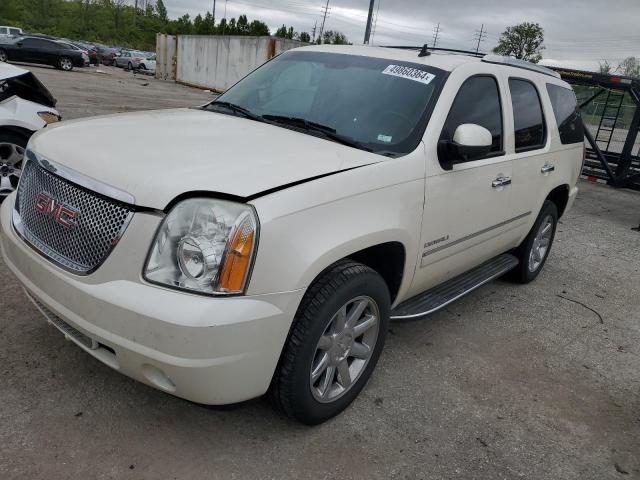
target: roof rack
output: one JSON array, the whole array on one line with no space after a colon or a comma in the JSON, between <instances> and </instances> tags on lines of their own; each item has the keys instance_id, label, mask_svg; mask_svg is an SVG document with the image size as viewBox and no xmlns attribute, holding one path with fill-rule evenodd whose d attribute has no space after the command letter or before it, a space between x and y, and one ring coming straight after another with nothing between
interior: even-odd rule
<instances>
[{"instance_id":1,"label":"roof rack","mask_svg":"<svg viewBox=\"0 0 640 480\"><path fill-rule=\"evenodd\" d=\"M434 52L442 52L466 55L477 58L481 58L483 62L508 66L524 69L551 76L557 78L561 78L560 74L549 68L521 60L510 57L481 53L481 52L453 49L434 47L430 47L425 43L422 47L414 46L385 46L385 48L389 48L420 51L419 57L427 56Z\"/></svg>"},{"instance_id":2,"label":"roof rack","mask_svg":"<svg viewBox=\"0 0 640 480\"><path fill-rule=\"evenodd\" d=\"M427 43L422 46L384 46L384 48L389 48L420 51L419 57L429 56L431 52L443 52L461 54L472 56L478 58L483 58L486 54L484 53L473 51L454 49L435 47L429 47Z\"/></svg>"},{"instance_id":3,"label":"roof rack","mask_svg":"<svg viewBox=\"0 0 640 480\"><path fill-rule=\"evenodd\" d=\"M521 60L510 57L495 55L487 55L482 58L482 61L487 63L504 65L536 72L557 78L561 78L560 74L549 68Z\"/></svg>"}]
</instances>

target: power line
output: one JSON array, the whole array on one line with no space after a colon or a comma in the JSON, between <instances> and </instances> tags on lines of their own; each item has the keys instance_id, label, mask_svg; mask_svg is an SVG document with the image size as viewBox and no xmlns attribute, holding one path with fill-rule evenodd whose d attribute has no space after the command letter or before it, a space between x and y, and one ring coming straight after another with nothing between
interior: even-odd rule
<instances>
[{"instance_id":1,"label":"power line","mask_svg":"<svg viewBox=\"0 0 640 480\"><path fill-rule=\"evenodd\" d=\"M434 29L433 42L431 43L433 43L432 47L435 48L438 46L439 35L441 31L440 27L440 23L438 23Z\"/></svg>"},{"instance_id":2,"label":"power line","mask_svg":"<svg viewBox=\"0 0 640 480\"><path fill-rule=\"evenodd\" d=\"M320 31L319 38L320 42L318 43L322 43L322 41L324 30L326 20L327 16L328 15L330 10L329 6L330 0L326 0L326 5L322 7L323 14L323 18Z\"/></svg>"},{"instance_id":3,"label":"power line","mask_svg":"<svg viewBox=\"0 0 640 480\"><path fill-rule=\"evenodd\" d=\"M476 49L476 54L478 54L480 49L480 44L485 40L487 36L487 32L484 29L485 25L483 23L479 32L477 30L474 38L477 40Z\"/></svg>"}]
</instances>

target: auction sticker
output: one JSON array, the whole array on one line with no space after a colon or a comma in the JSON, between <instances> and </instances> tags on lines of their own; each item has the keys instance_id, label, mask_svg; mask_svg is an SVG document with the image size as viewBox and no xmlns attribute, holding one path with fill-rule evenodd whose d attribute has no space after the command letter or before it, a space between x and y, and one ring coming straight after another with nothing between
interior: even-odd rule
<instances>
[{"instance_id":1,"label":"auction sticker","mask_svg":"<svg viewBox=\"0 0 640 480\"><path fill-rule=\"evenodd\" d=\"M425 71L418 69L409 67L394 65L390 65L381 73L388 75L390 75L415 81L428 85L435 77L435 75Z\"/></svg>"}]
</instances>

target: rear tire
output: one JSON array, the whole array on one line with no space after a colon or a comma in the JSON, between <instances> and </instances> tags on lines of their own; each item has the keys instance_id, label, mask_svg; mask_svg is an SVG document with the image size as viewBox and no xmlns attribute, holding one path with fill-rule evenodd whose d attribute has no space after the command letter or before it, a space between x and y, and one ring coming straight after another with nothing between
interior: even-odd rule
<instances>
[{"instance_id":1,"label":"rear tire","mask_svg":"<svg viewBox=\"0 0 640 480\"><path fill-rule=\"evenodd\" d=\"M309 288L299 307L271 384L269 394L273 403L288 416L308 425L315 425L323 422L342 412L358 395L372 374L384 345L390 314L390 296L386 283L378 273L368 267L350 260L343 260L324 271Z\"/></svg>"},{"instance_id":2,"label":"rear tire","mask_svg":"<svg viewBox=\"0 0 640 480\"><path fill-rule=\"evenodd\" d=\"M536 279L545 264L554 241L558 219L558 211L556 205L549 200L545 200L542 208L529 234L515 252L520 262L518 266L509 273L508 277L512 280L518 283L525 284L529 283Z\"/></svg>"},{"instance_id":3,"label":"rear tire","mask_svg":"<svg viewBox=\"0 0 640 480\"><path fill-rule=\"evenodd\" d=\"M127 71L133 71L133 66L131 62L129 62L127 66Z\"/></svg>"},{"instance_id":4,"label":"rear tire","mask_svg":"<svg viewBox=\"0 0 640 480\"><path fill-rule=\"evenodd\" d=\"M8 55L5 49L0 49L0 62L4 63L8 61Z\"/></svg>"}]
</instances>

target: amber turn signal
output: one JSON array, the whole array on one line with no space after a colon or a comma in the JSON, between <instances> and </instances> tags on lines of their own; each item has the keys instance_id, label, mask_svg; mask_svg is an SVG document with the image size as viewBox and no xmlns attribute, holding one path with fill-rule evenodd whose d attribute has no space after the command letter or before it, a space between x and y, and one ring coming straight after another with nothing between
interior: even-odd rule
<instances>
[{"instance_id":1,"label":"amber turn signal","mask_svg":"<svg viewBox=\"0 0 640 480\"><path fill-rule=\"evenodd\" d=\"M219 290L228 293L243 293L251 266L256 237L256 225L252 216L247 214L239 220L230 240L219 282Z\"/></svg>"}]
</instances>

